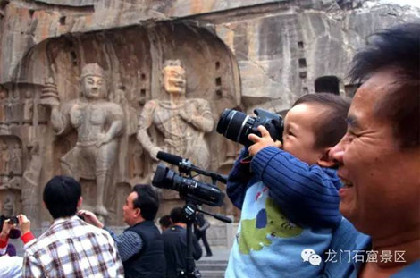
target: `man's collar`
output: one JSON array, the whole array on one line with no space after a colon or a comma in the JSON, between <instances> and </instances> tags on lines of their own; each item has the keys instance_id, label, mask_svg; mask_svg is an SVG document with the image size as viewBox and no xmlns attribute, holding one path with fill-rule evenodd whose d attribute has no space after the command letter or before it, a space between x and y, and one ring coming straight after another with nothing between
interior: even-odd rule
<instances>
[{"instance_id":1,"label":"man's collar","mask_svg":"<svg viewBox=\"0 0 420 278\"><path fill-rule=\"evenodd\" d=\"M73 216L60 217L55 219L54 222L54 224L57 224L62 223L66 221L71 221L75 220L80 219L77 215L73 215Z\"/></svg>"}]
</instances>

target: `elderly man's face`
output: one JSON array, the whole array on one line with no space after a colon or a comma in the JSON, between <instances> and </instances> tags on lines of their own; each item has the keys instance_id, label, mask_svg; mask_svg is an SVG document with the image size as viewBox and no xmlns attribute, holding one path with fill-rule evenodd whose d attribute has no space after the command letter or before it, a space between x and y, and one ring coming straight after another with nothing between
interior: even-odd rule
<instances>
[{"instance_id":1,"label":"elderly man's face","mask_svg":"<svg viewBox=\"0 0 420 278\"><path fill-rule=\"evenodd\" d=\"M102 76L93 75L89 75L85 77L84 77L82 81L82 91L83 93L86 98L106 98L106 90L105 81Z\"/></svg>"},{"instance_id":2,"label":"elderly man's face","mask_svg":"<svg viewBox=\"0 0 420 278\"><path fill-rule=\"evenodd\" d=\"M357 229L378 238L385 237L403 231L409 227L419 223L418 195L420 187L420 156L419 148L408 150L399 150L398 143L392 133L392 127L389 120L382 119L375 115L374 110L386 94L390 92L394 82L398 80L395 73L395 69L390 69L373 74L357 92L350 107L348 120L349 124L347 133L338 145L332 149L331 154L340 164L338 173L343 182L344 186L340 191L340 212L355 225Z\"/></svg>"},{"instance_id":3,"label":"elderly man's face","mask_svg":"<svg viewBox=\"0 0 420 278\"><path fill-rule=\"evenodd\" d=\"M166 66L164 69L164 88L166 92L173 94L185 94L186 82L185 71L182 67L178 66Z\"/></svg>"}]
</instances>

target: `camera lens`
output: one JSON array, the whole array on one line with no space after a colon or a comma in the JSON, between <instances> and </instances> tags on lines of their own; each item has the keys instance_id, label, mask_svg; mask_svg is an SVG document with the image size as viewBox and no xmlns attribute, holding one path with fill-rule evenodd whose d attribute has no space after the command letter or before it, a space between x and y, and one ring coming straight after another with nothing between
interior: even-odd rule
<instances>
[{"instance_id":1,"label":"camera lens","mask_svg":"<svg viewBox=\"0 0 420 278\"><path fill-rule=\"evenodd\" d=\"M250 145L247 137L249 133L249 129L250 129L255 121L255 118L249 116L244 113L240 112L230 109L225 109L221 116L217 125L216 131L222 134L227 138L245 145Z\"/></svg>"},{"instance_id":2,"label":"camera lens","mask_svg":"<svg viewBox=\"0 0 420 278\"><path fill-rule=\"evenodd\" d=\"M254 143L248 139L248 135L251 133L261 136L260 132L256 129L259 125L263 125L268 131L273 139L281 140L283 125L281 116L261 109L256 109L254 110L256 117L245 115L247 114L230 109L225 109L220 118L216 129L218 133L221 133L224 137L248 147Z\"/></svg>"}]
</instances>

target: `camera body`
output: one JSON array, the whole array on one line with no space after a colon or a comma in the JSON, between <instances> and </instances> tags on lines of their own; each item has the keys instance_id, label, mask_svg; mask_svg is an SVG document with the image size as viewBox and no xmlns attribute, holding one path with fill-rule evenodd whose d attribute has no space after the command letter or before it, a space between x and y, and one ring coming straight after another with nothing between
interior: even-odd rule
<instances>
[{"instance_id":1,"label":"camera body","mask_svg":"<svg viewBox=\"0 0 420 278\"><path fill-rule=\"evenodd\" d=\"M20 223L19 222L19 220L17 216L10 216L0 215L0 233L3 229L3 226L5 221L10 219L11 223L16 224ZM21 235L21 234L20 230L13 228L12 229L9 234L9 238L12 239L16 239L20 237Z\"/></svg>"},{"instance_id":2,"label":"camera body","mask_svg":"<svg viewBox=\"0 0 420 278\"><path fill-rule=\"evenodd\" d=\"M16 224L20 223L19 222L19 220L17 216L9 216L1 215L0 218L0 222L3 223L5 221L10 219L11 223Z\"/></svg>"},{"instance_id":3,"label":"camera body","mask_svg":"<svg viewBox=\"0 0 420 278\"><path fill-rule=\"evenodd\" d=\"M152 182L153 186L160 188L174 190L179 191L181 197L189 200L193 202L197 205L205 204L209 206L219 206L223 205L224 193L217 187L207 183L195 180L193 178L185 177L173 171L167 167L163 165L159 164L156 169L154 177Z\"/></svg>"},{"instance_id":4,"label":"camera body","mask_svg":"<svg viewBox=\"0 0 420 278\"><path fill-rule=\"evenodd\" d=\"M255 117L247 115L244 113L231 109L225 109L220 118L217 125L216 131L224 136L224 137L248 147L255 143L248 139L248 134L253 133L261 137L261 133L257 129L258 125L263 125L267 130L272 138L275 140L282 140L283 125L283 121L281 116L277 114L274 114L265 110L257 108L253 111L256 115Z\"/></svg>"}]
</instances>

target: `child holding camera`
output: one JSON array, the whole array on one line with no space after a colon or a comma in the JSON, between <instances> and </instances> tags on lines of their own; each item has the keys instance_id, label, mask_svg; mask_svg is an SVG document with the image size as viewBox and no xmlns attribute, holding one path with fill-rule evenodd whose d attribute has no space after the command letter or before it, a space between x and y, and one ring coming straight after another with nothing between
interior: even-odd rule
<instances>
[{"instance_id":1,"label":"child holding camera","mask_svg":"<svg viewBox=\"0 0 420 278\"><path fill-rule=\"evenodd\" d=\"M230 277L318 277L322 272L324 251L330 247L332 231L341 221L339 210L339 190L341 183L333 168L334 162L328 159L328 152L341 138L347 130L346 120L349 104L346 100L331 94L309 94L298 99L285 117L282 143L271 138L269 132L262 126L257 127L262 137L250 133L248 139L255 143L248 148L242 150L230 173L227 185L227 193L234 205L241 209L241 217L237 239L234 243L225 276ZM248 159L252 155L252 160Z\"/></svg>"}]
</instances>

